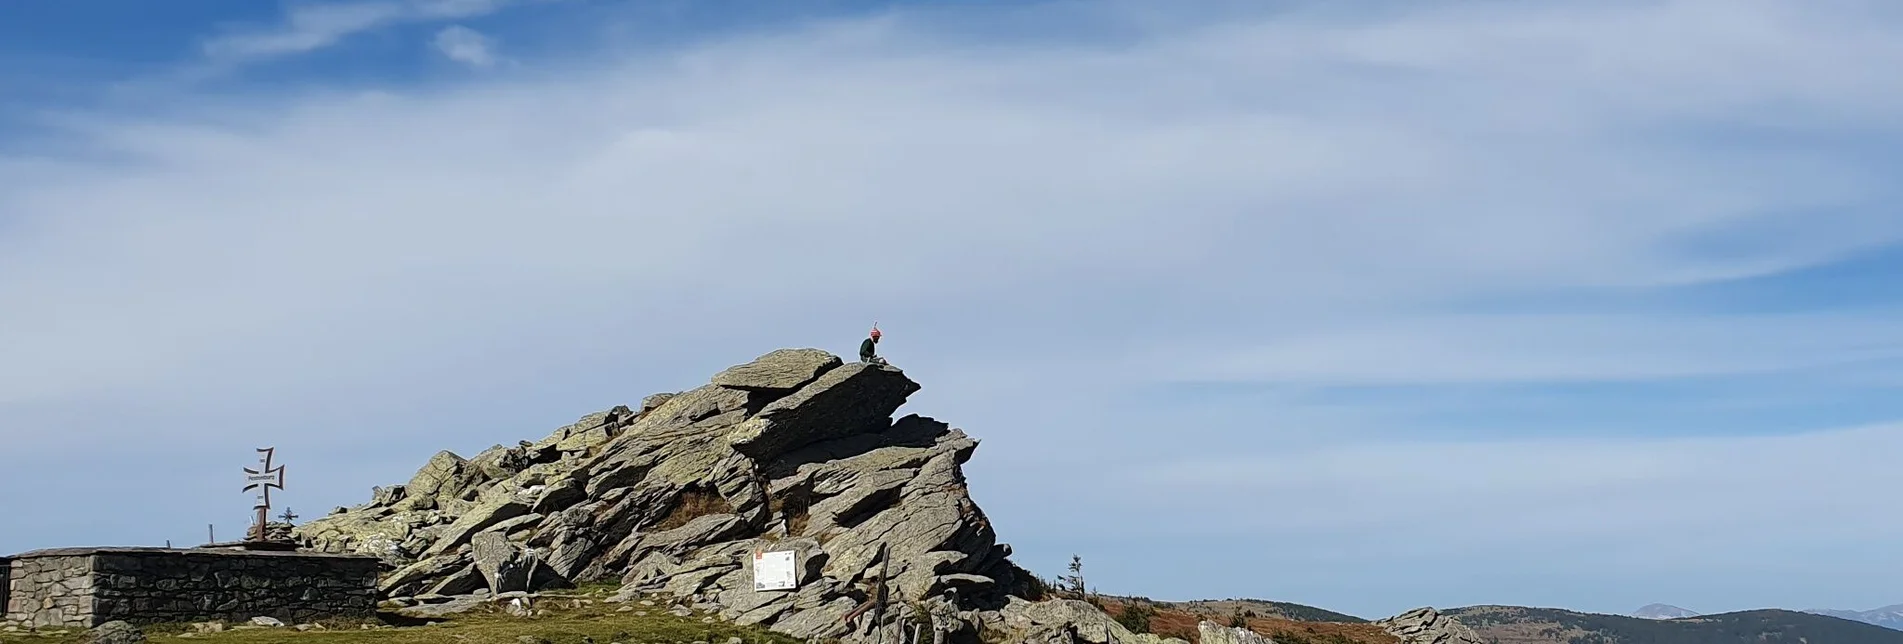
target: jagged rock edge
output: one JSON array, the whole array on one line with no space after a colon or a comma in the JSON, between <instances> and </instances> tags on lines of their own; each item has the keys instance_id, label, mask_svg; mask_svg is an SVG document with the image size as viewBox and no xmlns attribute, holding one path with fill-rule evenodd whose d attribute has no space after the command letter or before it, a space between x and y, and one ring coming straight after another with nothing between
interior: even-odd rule
<instances>
[{"instance_id":1,"label":"jagged rock edge","mask_svg":"<svg viewBox=\"0 0 1903 644\"><path fill-rule=\"evenodd\" d=\"M916 601L956 640L975 641L980 629L1008 632L1007 641L1027 641L1054 632L1092 631L1121 642L1163 639L1131 634L1094 607L1028 601L1033 585L966 491L962 469L978 442L944 423L916 415L891 418L918 386L893 367L852 363L810 349L777 351L727 370L699 389L648 396L636 409L624 405L582 417L539 441L494 447L468 459L441 451L406 484L373 489L371 501L296 528L295 536L306 548L375 554L389 565L379 588L389 598L441 607L438 596L487 590L501 582L517 592L617 577L624 585L621 597L652 591L794 636L863 639L867 625L839 634L839 618L865 600L879 542L892 543L890 580L898 599ZM774 596L750 588L750 552L769 547L794 547L807 574L800 589ZM525 582L523 568L549 571Z\"/></svg>"}]
</instances>

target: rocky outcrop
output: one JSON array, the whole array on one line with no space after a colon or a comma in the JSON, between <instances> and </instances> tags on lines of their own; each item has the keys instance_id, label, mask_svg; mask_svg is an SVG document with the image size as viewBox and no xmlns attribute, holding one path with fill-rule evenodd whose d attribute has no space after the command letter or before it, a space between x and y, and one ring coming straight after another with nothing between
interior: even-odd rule
<instances>
[{"instance_id":1,"label":"rocky outcrop","mask_svg":"<svg viewBox=\"0 0 1903 644\"><path fill-rule=\"evenodd\" d=\"M1400 639L1403 644L1488 644L1472 630L1450 617L1441 615L1432 607L1423 607L1377 622L1384 630Z\"/></svg>"},{"instance_id":2,"label":"rocky outcrop","mask_svg":"<svg viewBox=\"0 0 1903 644\"><path fill-rule=\"evenodd\" d=\"M1076 600L1061 600L1037 602L1011 597L1005 607L994 614L986 613L977 616L989 630L1002 635L1003 641L1045 644L1188 644L1182 640L1149 634L1134 633L1091 604Z\"/></svg>"},{"instance_id":3,"label":"rocky outcrop","mask_svg":"<svg viewBox=\"0 0 1903 644\"><path fill-rule=\"evenodd\" d=\"M1202 621L1198 625L1199 644L1275 644L1274 640L1246 628L1228 627L1207 621Z\"/></svg>"},{"instance_id":4,"label":"rocky outcrop","mask_svg":"<svg viewBox=\"0 0 1903 644\"><path fill-rule=\"evenodd\" d=\"M768 404L757 413L738 424L728 433L728 443L736 450L760 462L769 462L791 450L817 442L883 430L896 410L919 386L893 368L865 363L855 363L825 373L809 386Z\"/></svg>"},{"instance_id":5,"label":"rocky outcrop","mask_svg":"<svg viewBox=\"0 0 1903 644\"><path fill-rule=\"evenodd\" d=\"M767 354L754 361L732 367L714 376L712 384L735 389L752 391L790 393L813 381L822 374L842 365L842 358L817 349L782 349Z\"/></svg>"},{"instance_id":6,"label":"rocky outcrop","mask_svg":"<svg viewBox=\"0 0 1903 644\"><path fill-rule=\"evenodd\" d=\"M296 536L308 549L379 556L389 569L378 584L385 598L533 591L572 583L615 580L624 585L620 598L657 592L741 624L759 624L792 636L862 639L872 630L872 613L862 609L882 578L899 610L886 611L884 620L927 619L954 640L975 641L981 628L1038 638L1062 631L1098 643L1162 641L1132 634L1088 604L1026 602L1035 581L1008 559L1011 552L967 492L962 469L979 442L945 423L919 416L892 417L919 385L891 366L856 363L813 349L789 349L727 369L699 389L649 396L635 409L623 406L584 417L538 441L492 448L470 459L439 452L406 484L374 489L371 501L298 527ZM763 551L793 551L799 564L799 588L791 591L755 591L751 562Z\"/></svg>"}]
</instances>

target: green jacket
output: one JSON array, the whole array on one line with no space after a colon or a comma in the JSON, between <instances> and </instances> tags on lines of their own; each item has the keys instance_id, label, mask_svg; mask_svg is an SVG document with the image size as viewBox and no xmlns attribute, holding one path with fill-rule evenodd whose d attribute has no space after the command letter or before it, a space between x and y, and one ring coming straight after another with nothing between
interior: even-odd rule
<instances>
[{"instance_id":1,"label":"green jacket","mask_svg":"<svg viewBox=\"0 0 1903 644\"><path fill-rule=\"evenodd\" d=\"M867 361L876 356L876 342L869 337L862 341L859 352L861 361Z\"/></svg>"}]
</instances>

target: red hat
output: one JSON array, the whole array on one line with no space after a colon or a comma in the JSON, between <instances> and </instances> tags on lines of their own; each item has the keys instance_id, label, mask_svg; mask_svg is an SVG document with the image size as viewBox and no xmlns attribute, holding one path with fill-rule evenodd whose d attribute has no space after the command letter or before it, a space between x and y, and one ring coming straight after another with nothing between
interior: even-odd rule
<instances>
[{"instance_id":1,"label":"red hat","mask_svg":"<svg viewBox=\"0 0 1903 644\"><path fill-rule=\"evenodd\" d=\"M875 338L875 339L881 337L882 333L875 325L870 332L870 337Z\"/></svg>"}]
</instances>

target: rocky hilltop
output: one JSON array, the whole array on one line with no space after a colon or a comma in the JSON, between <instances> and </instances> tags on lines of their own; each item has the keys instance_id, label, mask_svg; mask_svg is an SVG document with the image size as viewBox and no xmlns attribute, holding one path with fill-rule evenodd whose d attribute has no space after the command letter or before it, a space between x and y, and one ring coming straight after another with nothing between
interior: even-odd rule
<instances>
[{"instance_id":1,"label":"rocky hilltop","mask_svg":"<svg viewBox=\"0 0 1903 644\"><path fill-rule=\"evenodd\" d=\"M1160 643L1157 636L1133 634L1084 601L1044 601L1037 579L1018 567L967 490L961 468L979 444L960 430L925 416L892 416L919 386L894 367L851 362L817 349L783 349L723 371L699 389L650 395L639 404L590 414L538 441L491 448L471 458L440 452L404 484L376 488L370 501L296 528L296 540L311 549L376 555L388 564L379 591L397 604L426 608L457 596L490 596L605 581L622 583L621 600L645 593L672 597L687 607L802 638L867 639L875 622L928 623L949 641L1138 642ZM793 550L801 574L795 591L755 591L751 572L754 553ZM886 579L894 610L882 615L868 610L879 579Z\"/></svg>"}]
</instances>

